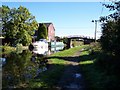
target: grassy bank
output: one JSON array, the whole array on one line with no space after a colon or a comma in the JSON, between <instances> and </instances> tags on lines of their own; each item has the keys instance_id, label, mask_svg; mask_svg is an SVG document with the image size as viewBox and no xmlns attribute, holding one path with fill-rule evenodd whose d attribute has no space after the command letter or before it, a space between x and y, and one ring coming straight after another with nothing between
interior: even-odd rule
<instances>
[{"instance_id":1,"label":"grassy bank","mask_svg":"<svg viewBox=\"0 0 120 90\"><path fill-rule=\"evenodd\" d=\"M107 56L101 52L97 51L96 51L93 53L92 54L90 49L85 49L87 50L82 51L80 57L81 58L80 67L81 67L84 78L85 78L86 86L88 89L89 90L109 90L114 89L118 87L119 89L120 85L119 86L120 81L118 80L120 80L115 73L111 73L115 71L113 68L115 68L113 67L117 65L113 64L113 62L110 62L110 57ZM93 47L92 49L94 49Z\"/></svg>"},{"instance_id":2,"label":"grassy bank","mask_svg":"<svg viewBox=\"0 0 120 90\"><path fill-rule=\"evenodd\" d=\"M17 51L17 52L21 52L23 50L27 50L28 48L28 46L17 45L16 47L13 47L6 45L2 46L0 46L0 56L2 54L6 54Z\"/></svg>"},{"instance_id":3,"label":"grassy bank","mask_svg":"<svg viewBox=\"0 0 120 90\"><path fill-rule=\"evenodd\" d=\"M79 46L81 47L77 47L66 50L59 52L56 53L49 57L49 69L45 72L42 73L38 76L40 77L31 81L29 86L31 86L31 88L48 87L46 88L51 87L52 87L56 86L62 75L64 71L64 69L67 65L66 63L68 62L63 59L61 58L66 57L72 56L75 52L79 51L81 51L79 50L83 48L87 46Z\"/></svg>"},{"instance_id":4,"label":"grassy bank","mask_svg":"<svg viewBox=\"0 0 120 90\"><path fill-rule=\"evenodd\" d=\"M99 87L98 82L99 84L99 80L97 80L101 78L101 75L100 74L102 73L98 72L99 71L95 68L94 63L97 57L96 55L92 55L88 54L90 53L89 49L87 50L85 50L81 52L80 57L81 59L80 64L81 70L82 68L82 73L85 79L87 89L90 90L96 90L95 87Z\"/></svg>"}]
</instances>

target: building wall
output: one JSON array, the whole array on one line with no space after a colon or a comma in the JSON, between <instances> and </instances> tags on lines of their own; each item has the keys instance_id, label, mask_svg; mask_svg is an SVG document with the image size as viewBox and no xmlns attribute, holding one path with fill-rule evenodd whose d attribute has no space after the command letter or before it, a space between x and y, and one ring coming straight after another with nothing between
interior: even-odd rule
<instances>
[{"instance_id":1,"label":"building wall","mask_svg":"<svg viewBox=\"0 0 120 90\"><path fill-rule=\"evenodd\" d=\"M55 39L55 30L53 24L50 24L48 28L48 40L50 41L54 41Z\"/></svg>"}]
</instances>

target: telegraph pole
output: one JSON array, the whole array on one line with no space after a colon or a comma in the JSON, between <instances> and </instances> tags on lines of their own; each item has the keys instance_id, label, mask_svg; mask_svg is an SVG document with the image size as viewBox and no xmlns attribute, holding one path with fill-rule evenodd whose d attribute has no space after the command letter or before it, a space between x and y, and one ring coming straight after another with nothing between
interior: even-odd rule
<instances>
[{"instance_id":1,"label":"telegraph pole","mask_svg":"<svg viewBox=\"0 0 120 90\"><path fill-rule=\"evenodd\" d=\"M92 20L92 22L95 22L95 28L94 37L96 43L96 38L97 26L97 22L100 20Z\"/></svg>"}]
</instances>

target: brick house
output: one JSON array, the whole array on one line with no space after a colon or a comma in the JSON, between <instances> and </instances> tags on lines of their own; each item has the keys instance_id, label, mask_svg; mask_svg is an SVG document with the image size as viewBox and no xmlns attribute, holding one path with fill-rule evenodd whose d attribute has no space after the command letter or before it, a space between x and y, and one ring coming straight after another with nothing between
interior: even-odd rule
<instances>
[{"instance_id":1,"label":"brick house","mask_svg":"<svg viewBox=\"0 0 120 90\"><path fill-rule=\"evenodd\" d=\"M55 29L52 23L39 23L38 26L39 28L40 24L44 24L46 26L48 33L48 42L54 41L55 39ZM35 33L34 38L37 38L37 34L38 36L37 32L38 33L36 29Z\"/></svg>"}]
</instances>

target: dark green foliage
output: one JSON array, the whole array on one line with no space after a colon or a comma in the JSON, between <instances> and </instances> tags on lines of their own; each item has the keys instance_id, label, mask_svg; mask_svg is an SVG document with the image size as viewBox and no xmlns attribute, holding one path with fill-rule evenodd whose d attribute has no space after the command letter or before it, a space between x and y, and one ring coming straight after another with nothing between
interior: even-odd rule
<instances>
[{"instance_id":1,"label":"dark green foliage","mask_svg":"<svg viewBox=\"0 0 120 90\"><path fill-rule=\"evenodd\" d=\"M38 30L37 40L42 39L47 39L48 37L47 28L44 24L40 24Z\"/></svg>"},{"instance_id":2,"label":"dark green foliage","mask_svg":"<svg viewBox=\"0 0 120 90\"><path fill-rule=\"evenodd\" d=\"M104 24L102 28L103 28L101 39L101 43L103 50L110 53L111 54L115 55L120 54L120 32L119 28L120 28L119 26L120 24L117 23L119 22L115 22L109 21L108 23Z\"/></svg>"},{"instance_id":3,"label":"dark green foliage","mask_svg":"<svg viewBox=\"0 0 120 90\"><path fill-rule=\"evenodd\" d=\"M100 47L97 46L100 46L96 43L93 43L89 46L91 47L86 48L85 50L81 52L80 57L81 61L84 61L85 62L89 60L90 61L94 60L94 62L90 64L82 64L80 63L82 71L82 73L85 79L86 83L87 90L110 90L120 88L120 79L119 75L120 76L119 72L120 68L120 62L118 61L119 59L114 56L114 57L110 55L107 54L109 53L104 53L102 52Z\"/></svg>"},{"instance_id":4,"label":"dark green foliage","mask_svg":"<svg viewBox=\"0 0 120 90\"><path fill-rule=\"evenodd\" d=\"M34 30L38 29L37 28L37 23L34 16L32 16L28 9L24 7L21 6L18 8L17 9L15 8L10 9L8 6L4 6L4 5L0 8L2 8L2 22L3 26L2 29L4 38L5 36L5 41L6 43L10 43L10 45L16 45L18 43L22 43L24 45L29 45L27 44L31 43L32 39L32 35L34 35Z\"/></svg>"},{"instance_id":5,"label":"dark green foliage","mask_svg":"<svg viewBox=\"0 0 120 90\"><path fill-rule=\"evenodd\" d=\"M56 41L62 41L62 40L59 36L55 36Z\"/></svg>"},{"instance_id":6,"label":"dark green foliage","mask_svg":"<svg viewBox=\"0 0 120 90\"><path fill-rule=\"evenodd\" d=\"M118 2L116 2L112 5L104 5L111 10L115 10L115 11L114 13L107 16L104 18L104 17L100 20L107 21L102 24L102 31L103 29L102 33L101 40L102 49L106 52L114 56L119 56L120 54L120 1Z\"/></svg>"},{"instance_id":7,"label":"dark green foliage","mask_svg":"<svg viewBox=\"0 0 120 90\"><path fill-rule=\"evenodd\" d=\"M100 69L100 71L105 73L105 76L103 76L107 79L102 83L104 84L104 88L106 89L110 88L112 89L116 88L120 88L120 84L119 86L120 81L119 74L120 76L119 72L120 68L120 62L119 58L120 54L120 0L119 2L115 2L110 5L104 5L105 7L110 9L110 11L113 10L114 12L114 13L104 17L101 17L101 21L103 21L102 28L102 35L100 41L102 48L103 52L99 54L98 58L95 62L95 68L96 66L99 71Z\"/></svg>"},{"instance_id":8,"label":"dark green foliage","mask_svg":"<svg viewBox=\"0 0 120 90\"><path fill-rule=\"evenodd\" d=\"M66 44L68 43L68 38L64 37L63 39L63 43Z\"/></svg>"},{"instance_id":9,"label":"dark green foliage","mask_svg":"<svg viewBox=\"0 0 120 90\"><path fill-rule=\"evenodd\" d=\"M6 64L4 65L2 73L3 74L2 79L2 86L3 90L5 88L10 88L10 86L16 86L16 88L20 88L21 87L21 83L25 83L23 84L27 85L27 80L28 79L24 78L24 74L28 72L32 72L29 70L27 70L27 67L31 64L32 67L32 63L29 62L30 59L32 55L33 54L29 51L24 51L21 53L17 53L13 52L8 55L6 53L7 57ZM8 76L9 78L9 79L7 78Z\"/></svg>"}]
</instances>

